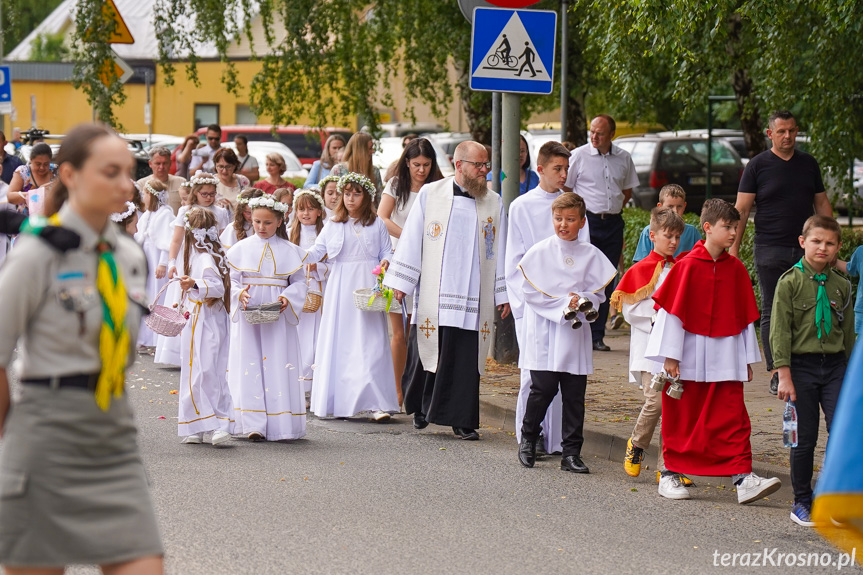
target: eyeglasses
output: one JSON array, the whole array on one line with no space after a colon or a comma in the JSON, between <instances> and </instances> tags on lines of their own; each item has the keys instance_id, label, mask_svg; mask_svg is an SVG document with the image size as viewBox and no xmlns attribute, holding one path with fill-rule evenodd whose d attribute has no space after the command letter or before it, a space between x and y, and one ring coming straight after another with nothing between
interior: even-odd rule
<instances>
[{"instance_id":1,"label":"eyeglasses","mask_svg":"<svg viewBox=\"0 0 863 575\"><path fill-rule=\"evenodd\" d=\"M474 165L477 169L481 169L483 168L488 169L490 170L492 166L492 162L478 162L466 160L460 160L463 162L468 163Z\"/></svg>"},{"instance_id":2,"label":"eyeglasses","mask_svg":"<svg viewBox=\"0 0 863 575\"><path fill-rule=\"evenodd\" d=\"M217 193L216 192L206 193L202 192L198 192L198 195L202 197L211 198L212 198L216 197Z\"/></svg>"},{"instance_id":3,"label":"eyeglasses","mask_svg":"<svg viewBox=\"0 0 863 575\"><path fill-rule=\"evenodd\" d=\"M215 168L220 171L225 171L229 169L229 168L233 168L235 166L228 164L223 164L219 165L216 165Z\"/></svg>"},{"instance_id":4,"label":"eyeglasses","mask_svg":"<svg viewBox=\"0 0 863 575\"><path fill-rule=\"evenodd\" d=\"M220 139L220 137L216 136L218 137L207 137L206 139L209 141L219 141Z\"/></svg>"}]
</instances>

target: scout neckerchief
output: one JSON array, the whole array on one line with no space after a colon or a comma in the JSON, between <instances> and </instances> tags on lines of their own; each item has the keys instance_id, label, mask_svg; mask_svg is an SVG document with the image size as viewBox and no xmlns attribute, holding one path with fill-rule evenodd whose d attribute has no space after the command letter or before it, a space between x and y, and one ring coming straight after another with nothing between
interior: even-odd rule
<instances>
[{"instance_id":1,"label":"scout neckerchief","mask_svg":"<svg viewBox=\"0 0 863 575\"><path fill-rule=\"evenodd\" d=\"M829 300L826 289L827 273L814 274L812 277L818 283L815 312L815 323L819 340L829 335L832 325L832 317ZM797 268L806 274L802 263L803 258L792 267ZM822 321L824 330L822 336Z\"/></svg>"},{"instance_id":2,"label":"scout neckerchief","mask_svg":"<svg viewBox=\"0 0 863 575\"><path fill-rule=\"evenodd\" d=\"M99 253L97 273L97 289L101 297L103 315L100 333L99 346L102 367L97 384L95 394L97 405L104 411L108 411L112 393L116 398L122 395L124 387L126 358L129 347L129 334L125 322L127 303L127 293L112 252L109 245L101 238L96 248ZM22 233L44 236L46 228L53 227L59 228L61 224L59 216L55 214L48 219L38 218L33 223L29 222L22 227Z\"/></svg>"}]
</instances>

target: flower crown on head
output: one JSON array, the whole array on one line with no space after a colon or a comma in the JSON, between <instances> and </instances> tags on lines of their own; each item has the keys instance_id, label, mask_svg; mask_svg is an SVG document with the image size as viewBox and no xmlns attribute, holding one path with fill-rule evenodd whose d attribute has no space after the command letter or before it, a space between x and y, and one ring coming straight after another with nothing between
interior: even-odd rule
<instances>
[{"instance_id":1,"label":"flower crown on head","mask_svg":"<svg viewBox=\"0 0 863 575\"><path fill-rule=\"evenodd\" d=\"M217 185L219 180L213 175L208 173L201 170L198 170L195 174L189 181L192 185Z\"/></svg>"},{"instance_id":2,"label":"flower crown on head","mask_svg":"<svg viewBox=\"0 0 863 575\"><path fill-rule=\"evenodd\" d=\"M361 174L353 172L351 172L339 177L337 189L339 194L343 194L344 188L346 184L350 183L358 185L362 187L367 194L368 192L373 202L376 194L376 189L373 183L365 176Z\"/></svg>"},{"instance_id":3,"label":"flower crown on head","mask_svg":"<svg viewBox=\"0 0 863 575\"><path fill-rule=\"evenodd\" d=\"M326 186L329 182L334 182L338 183L341 177L330 174L323 178L318 182L318 186L320 186L320 190L324 190Z\"/></svg>"},{"instance_id":4,"label":"flower crown on head","mask_svg":"<svg viewBox=\"0 0 863 575\"><path fill-rule=\"evenodd\" d=\"M280 212L284 214L288 212L292 207L286 203L278 202L271 197L263 196L261 197L253 198L248 201L248 205L252 209L263 207Z\"/></svg>"},{"instance_id":5,"label":"flower crown on head","mask_svg":"<svg viewBox=\"0 0 863 575\"><path fill-rule=\"evenodd\" d=\"M131 202L127 201L125 204L127 209L123 212L111 214L110 219L116 223L120 223L133 214L136 210L136 206Z\"/></svg>"},{"instance_id":6,"label":"flower crown on head","mask_svg":"<svg viewBox=\"0 0 863 575\"><path fill-rule=\"evenodd\" d=\"M163 190L164 191L157 191L153 188L148 179L145 183L145 188L147 192L158 199L159 204L165 204L167 200L167 192Z\"/></svg>"},{"instance_id":7,"label":"flower crown on head","mask_svg":"<svg viewBox=\"0 0 863 575\"><path fill-rule=\"evenodd\" d=\"M298 200L301 196L306 195L310 196L323 208L325 205L324 200L318 192L312 188L305 189L301 189L296 191L294 195L293 202L293 208L295 212L297 209L297 204Z\"/></svg>"}]
</instances>

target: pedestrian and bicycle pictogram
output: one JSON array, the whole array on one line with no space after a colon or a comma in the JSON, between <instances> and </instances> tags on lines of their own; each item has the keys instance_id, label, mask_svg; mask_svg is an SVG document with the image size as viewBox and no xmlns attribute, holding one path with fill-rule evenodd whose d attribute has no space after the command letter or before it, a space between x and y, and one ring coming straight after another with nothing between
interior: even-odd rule
<instances>
[{"instance_id":1,"label":"pedestrian and bicycle pictogram","mask_svg":"<svg viewBox=\"0 0 863 575\"><path fill-rule=\"evenodd\" d=\"M476 90L543 94L552 93L556 23L556 12L550 11L493 9L489 8L476 8L474 13L471 60L471 89Z\"/></svg>"}]
</instances>

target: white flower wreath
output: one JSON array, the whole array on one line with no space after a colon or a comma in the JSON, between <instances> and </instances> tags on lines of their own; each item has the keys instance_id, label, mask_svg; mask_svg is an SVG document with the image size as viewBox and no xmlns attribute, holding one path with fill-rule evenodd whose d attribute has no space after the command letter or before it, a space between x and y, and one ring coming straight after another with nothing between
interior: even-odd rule
<instances>
[{"instance_id":1,"label":"white flower wreath","mask_svg":"<svg viewBox=\"0 0 863 575\"><path fill-rule=\"evenodd\" d=\"M286 214L291 208L291 206L285 203L275 201L272 197L264 196L261 197L253 198L247 203L251 209L262 207L281 212Z\"/></svg>"},{"instance_id":2,"label":"white flower wreath","mask_svg":"<svg viewBox=\"0 0 863 575\"><path fill-rule=\"evenodd\" d=\"M322 191L326 186L330 182L335 182L338 184L340 177L330 174L318 181L318 185Z\"/></svg>"},{"instance_id":3,"label":"white flower wreath","mask_svg":"<svg viewBox=\"0 0 863 575\"><path fill-rule=\"evenodd\" d=\"M214 186L218 184L218 180L215 176L200 170L188 181L193 185L214 185Z\"/></svg>"},{"instance_id":4,"label":"white flower wreath","mask_svg":"<svg viewBox=\"0 0 863 575\"><path fill-rule=\"evenodd\" d=\"M160 205L166 204L167 199L167 192L163 190L164 191L156 191L151 185L149 180L145 182L145 188L148 193L157 198Z\"/></svg>"},{"instance_id":5,"label":"white flower wreath","mask_svg":"<svg viewBox=\"0 0 863 575\"><path fill-rule=\"evenodd\" d=\"M349 172L339 178L337 189L339 194L343 194L344 186L348 183L356 184L362 187L366 193L368 193L373 201L374 201L376 193L375 185L365 176L361 174L353 172Z\"/></svg>"},{"instance_id":6,"label":"white flower wreath","mask_svg":"<svg viewBox=\"0 0 863 575\"><path fill-rule=\"evenodd\" d=\"M125 212L115 213L110 216L111 220L116 223L120 223L133 214L136 210L136 206L131 202L127 201L125 204L127 208Z\"/></svg>"},{"instance_id":7,"label":"white flower wreath","mask_svg":"<svg viewBox=\"0 0 863 575\"><path fill-rule=\"evenodd\" d=\"M302 189L296 191L294 196L293 203L293 208L295 212L297 209L297 203L300 196L304 195L308 195L314 198L314 200L318 202L322 210L325 206L324 201L320 194L312 188Z\"/></svg>"}]
</instances>

